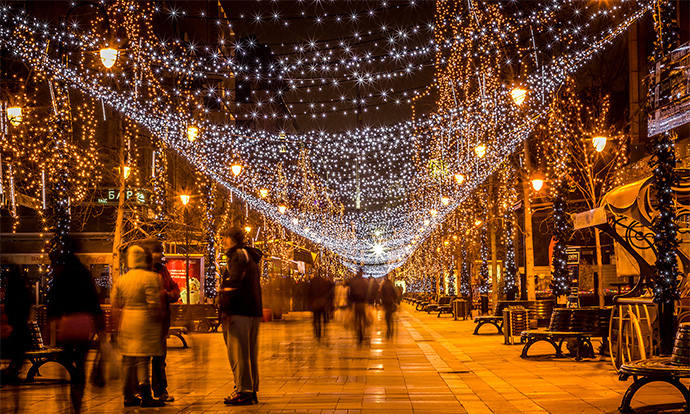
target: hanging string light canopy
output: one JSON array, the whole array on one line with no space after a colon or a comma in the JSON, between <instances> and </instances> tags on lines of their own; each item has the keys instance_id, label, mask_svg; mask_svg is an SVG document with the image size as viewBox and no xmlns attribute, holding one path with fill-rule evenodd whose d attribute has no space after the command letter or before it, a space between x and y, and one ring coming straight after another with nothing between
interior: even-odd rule
<instances>
[{"instance_id":1,"label":"hanging string light canopy","mask_svg":"<svg viewBox=\"0 0 690 414\"><path fill-rule=\"evenodd\" d=\"M578 2L535 6L530 15L519 14L515 5L488 6L470 1L463 15L453 16L439 2L435 22L394 29L388 24L365 35L357 31L338 41L317 40L280 45L294 49L275 58L271 68L251 75L239 59L219 52L224 45L209 47L190 46L196 53L174 53L180 41L155 41L148 18L131 19L146 41L131 42L126 55L116 56L121 76L68 64L46 52L51 41L73 48L104 43L96 33L79 32L77 37L68 27L54 27L7 6L0 9L0 40L15 58L48 73L61 82L111 106L188 160L192 165L271 220L341 256L344 263L354 267L364 264L382 273L402 264L418 244L516 149L547 110L550 98L564 80L608 45L653 6L654 2L640 0L604 9ZM260 109L262 103L290 93L312 93L316 90L338 90L343 82L378 87L380 93L355 100L338 98L359 112L365 109L367 99L393 103L413 103L418 92L388 90L384 85L393 78L410 75L421 68L447 65L443 50L467 54L468 70L416 89L428 94L430 88L448 99L437 111L395 124L331 132L321 129L300 133L272 132L216 122L199 115L208 112L207 100L225 103L226 91L210 82L206 88L169 88L164 77L182 74L191 78L253 77L254 81L282 80L274 93L253 102L248 108L253 119L299 118L299 110L287 115ZM538 67L524 77L521 90L497 81L513 59L529 59L538 45L553 52L537 62ZM136 5L119 12L140 16L163 14L180 20L187 14L180 10ZM348 113L340 103L307 101L312 104L301 115L324 118L330 113ZM388 10L388 4L380 10L323 16L320 20L356 20ZM292 21L292 16L254 16L256 24L279 24ZM464 31L451 33L438 29L438 22L458 18ZM362 64L397 62L394 70L361 71ZM561 12L582 15L554 28L551 24ZM425 34L434 38L428 45L406 48L409 39L419 39ZM249 16L219 22L232 30ZM239 55L253 45L237 42L233 45ZM242 163L227 167L228 158L241 157ZM457 99L461 91L474 93L471 99ZM442 198L438 194L438 182L445 183ZM523 28L530 23L534 29L530 36ZM514 55L500 56L503 49L513 51ZM499 55L501 63L484 58ZM472 57L468 42L480 57ZM439 61L419 62L425 56ZM467 75L481 69L481 76Z\"/></svg>"}]
</instances>

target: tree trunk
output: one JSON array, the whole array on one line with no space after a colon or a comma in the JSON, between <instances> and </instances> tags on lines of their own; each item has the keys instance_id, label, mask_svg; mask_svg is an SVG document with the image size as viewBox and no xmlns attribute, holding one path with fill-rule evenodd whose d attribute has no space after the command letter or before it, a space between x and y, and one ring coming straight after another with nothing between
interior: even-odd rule
<instances>
[{"instance_id":1,"label":"tree trunk","mask_svg":"<svg viewBox=\"0 0 690 414\"><path fill-rule=\"evenodd\" d=\"M120 143L118 156L119 160L120 169L118 177L119 186L118 191L118 204L116 220L113 238L113 244L111 268L111 275L113 283L120 277L121 249L124 217L125 201L125 191L126 183L124 171L125 164L124 149L124 143ZM122 131L123 126L121 120L119 121L120 131Z\"/></svg>"},{"instance_id":2,"label":"tree trunk","mask_svg":"<svg viewBox=\"0 0 690 414\"><path fill-rule=\"evenodd\" d=\"M532 224L531 203L529 199L530 195L530 187L529 176L523 178L523 184L524 212L525 220L524 224L525 240L525 268L527 295L527 300L536 300L536 293L534 275L534 257L532 233ZM530 157L528 143L526 139L524 142L525 168L529 173L530 167Z\"/></svg>"}]
</instances>

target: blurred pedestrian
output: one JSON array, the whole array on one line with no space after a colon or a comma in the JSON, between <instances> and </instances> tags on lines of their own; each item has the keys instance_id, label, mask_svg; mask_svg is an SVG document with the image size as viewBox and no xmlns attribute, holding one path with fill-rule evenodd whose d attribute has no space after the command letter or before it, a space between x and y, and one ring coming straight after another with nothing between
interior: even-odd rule
<instances>
[{"instance_id":1,"label":"blurred pedestrian","mask_svg":"<svg viewBox=\"0 0 690 414\"><path fill-rule=\"evenodd\" d=\"M180 298L180 290L178 285L172 278L167 268L162 262L164 251L162 243L156 238L151 238L144 241L144 246L151 252L154 272L158 273L160 279L162 303L162 320L161 345L164 353L160 356L152 356L151 385L154 398L158 399L165 402L171 402L175 399L168 394L168 385L166 371L167 341L171 324L171 311L170 304L178 302Z\"/></svg>"},{"instance_id":2,"label":"blurred pedestrian","mask_svg":"<svg viewBox=\"0 0 690 414\"><path fill-rule=\"evenodd\" d=\"M398 301L398 291L392 281L390 280L388 275L385 275L380 288L380 300L384 310L387 329L386 336L388 339L392 339L394 335L394 314L397 309Z\"/></svg>"},{"instance_id":3,"label":"blurred pedestrian","mask_svg":"<svg viewBox=\"0 0 690 414\"><path fill-rule=\"evenodd\" d=\"M314 277L309 281L308 290L308 300L310 309L313 314L313 325L315 338L319 341L321 340L324 327L329 322L329 314L332 306L334 290L333 282L323 276L319 270Z\"/></svg>"},{"instance_id":4,"label":"blurred pedestrian","mask_svg":"<svg viewBox=\"0 0 690 414\"><path fill-rule=\"evenodd\" d=\"M0 344L3 353L11 359L9 365L0 374L0 383L4 384L15 383L19 381L19 374L24 364L26 351L32 345L28 323L31 307L30 291L25 284L18 265L9 265L2 271L4 291L2 303L3 333Z\"/></svg>"},{"instance_id":5,"label":"blurred pedestrian","mask_svg":"<svg viewBox=\"0 0 690 414\"><path fill-rule=\"evenodd\" d=\"M358 343L361 345L364 341L366 330L366 308L368 296L369 284L363 277L363 273L362 269L359 269L354 278L348 281L349 292L348 295L349 300L354 311L354 323L355 331Z\"/></svg>"},{"instance_id":6,"label":"blurred pedestrian","mask_svg":"<svg viewBox=\"0 0 690 414\"><path fill-rule=\"evenodd\" d=\"M125 406L158 407L165 406L165 401L153 399L149 374L149 368L152 356L163 357L165 350L161 340L163 309L161 297L162 288L159 275L153 271L152 254L145 248L138 245L131 245L127 252L127 266L130 270L117 280L111 293L112 309L119 314L118 342L123 359L123 393Z\"/></svg>"},{"instance_id":7,"label":"blurred pedestrian","mask_svg":"<svg viewBox=\"0 0 690 414\"><path fill-rule=\"evenodd\" d=\"M49 318L56 323L57 345L64 349L70 362L74 364L75 370L71 377L70 388L70 395L73 408L77 413L81 412L82 403L86 380L85 370L86 358L94 336L98 333L103 332L105 325L104 313L101 309L95 284L91 273L80 261L75 254L77 248L75 240L65 237L50 254L52 274L53 278L52 285L47 297Z\"/></svg>"},{"instance_id":8,"label":"blurred pedestrian","mask_svg":"<svg viewBox=\"0 0 690 414\"><path fill-rule=\"evenodd\" d=\"M227 266L222 270L219 292L219 303L223 333L235 384L235 392L223 400L226 405L250 405L258 403L259 374L258 365L258 334L260 321L263 316L259 266L258 265L263 254L260 250L245 245L244 241L245 233L240 228L232 228L222 233L224 247L226 248Z\"/></svg>"}]
</instances>

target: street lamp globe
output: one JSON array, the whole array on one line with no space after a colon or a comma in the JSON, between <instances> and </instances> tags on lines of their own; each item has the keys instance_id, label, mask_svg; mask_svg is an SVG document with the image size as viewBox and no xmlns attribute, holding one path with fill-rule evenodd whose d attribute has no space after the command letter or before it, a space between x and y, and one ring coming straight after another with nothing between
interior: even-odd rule
<instances>
[{"instance_id":1,"label":"street lamp globe","mask_svg":"<svg viewBox=\"0 0 690 414\"><path fill-rule=\"evenodd\" d=\"M537 178L531 180L531 183L535 191L540 191L543 186L543 182L544 183L543 179Z\"/></svg>"},{"instance_id":2,"label":"street lamp globe","mask_svg":"<svg viewBox=\"0 0 690 414\"><path fill-rule=\"evenodd\" d=\"M189 141L192 142L196 140L196 139L199 135L199 128L195 126L191 125L187 127L187 136Z\"/></svg>"},{"instance_id":3,"label":"street lamp globe","mask_svg":"<svg viewBox=\"0 0 690 414\"><path fill-rule=\"evenodd\" d=\"M527 92L526 90L519 87L515 87L511 92L511 96L514 102L517 106L519 106L525 101Z\"/></svg>"},{"instance_id":4,"label":"street lamp globe","mask_svg":"<svg viewBox=\"0 0 690 414\"><path fill-rule=\"evenodd\" d=\"M241 174L243 166L238 162L235 162L231 167L232 172L235 177L236 177Z\"/></svg>"},{"instance_id":5,"label":"street lamp globe","mask_svg":"<svg viewBox=\"0 0 690 414\"><path fill-rule=\"evenodd\" d=\"M103 65L108 69L114 66L118 57L119 52L115 49L109 47L100 50L100 58Z\"/></svg>"},{"instance_id":6,"label":"street lamp globe","mask_svg":"<svg viewBox=\"0 0 690 414\"><path fill-rule=\"evenodd\" d=\"M190 200L190 195L180 195L180 199L184 207L185 206L186 206Z\"/></svg>"},{"instance_id":7,"label":"street lamp globe","mask_svg":"<svg viewBox=\"0 0 690 414\"><path fill-rule=\"evenodd\" d=\"M484 143L479 143L475 148L475 152L477 156L477 157L482 158L485 156L487 147L486 146Z\"/></svg>"},{"instance_id":8,"label":"street lamp globe","mask_svg":"<svg viewBox=\"0 0 690 414\"><path fill-rule=\"evenodd\" d=\"M19 126L21 123L23 118L22 117L22 108L20 107L10 107L8 108L7 109L7 114L9 122L14 126Z\"/></svg>"},{"instance_id":9,"label":"street lamp globe","mask_svg":"<svg viewBox=\"0 0 690 414\"><path fill-rule=\"evenodd\" d=\"M607 137L603 136L597 136L592 138L592 141L595 151L599 152L603 151L607 143Z\"/></svg>"}]
</instances>

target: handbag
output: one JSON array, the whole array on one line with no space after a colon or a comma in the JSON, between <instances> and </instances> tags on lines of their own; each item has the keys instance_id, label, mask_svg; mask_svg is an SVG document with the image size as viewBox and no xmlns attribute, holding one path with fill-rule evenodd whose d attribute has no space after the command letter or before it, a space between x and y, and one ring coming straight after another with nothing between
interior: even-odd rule
<instances>
[{"instance_id":1,"label":"handbag","mask_svg":"<svg viewBox=\"0 0 690 414\"><path fill-rule=\"evenodd\" d=\"M81 344L90 342L93 338L95 334L95 326L93 318L89 313L81 312L63 315L58 321L56 333L57 343L74 344Z\"/></svg>"}]
</instances>

